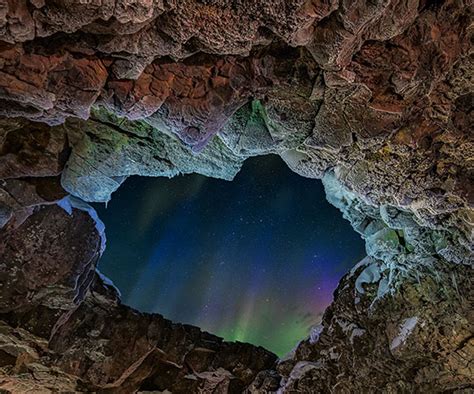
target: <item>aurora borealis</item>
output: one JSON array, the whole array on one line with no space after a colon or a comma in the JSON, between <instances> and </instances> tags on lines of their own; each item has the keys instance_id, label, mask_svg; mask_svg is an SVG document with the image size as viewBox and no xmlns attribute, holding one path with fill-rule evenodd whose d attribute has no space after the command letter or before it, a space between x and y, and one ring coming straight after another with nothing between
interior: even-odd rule
<instances>
[{"instance_id":1,"label":"aurora borealis","mask_svg":"<svg viewBox=\"0 0 474 394\"><path fill-rule=\"evenodd\" d=\"M172 179L132 177L114 194L109 206L95 205L107 229L107 249L98 268L120 288L124 303L142 311L159 313L174 321L192 324L230 340L244 341L263 346L282 356L292 349L301 338L305 337L332 300L332 293L343 274L365 254L363 242L337 210L327 202L321 182L304 178L290 171L277 155L248 159L233 182L206 178L199 175L187 175Z\"/></svg>"}]
</instances>

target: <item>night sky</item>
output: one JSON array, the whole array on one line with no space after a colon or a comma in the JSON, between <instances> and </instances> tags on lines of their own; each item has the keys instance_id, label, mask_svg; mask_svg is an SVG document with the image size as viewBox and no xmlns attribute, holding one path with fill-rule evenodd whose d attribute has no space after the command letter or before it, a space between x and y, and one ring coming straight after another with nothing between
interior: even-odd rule
<instances>
[{"instance_id":1,"label":"night sky","mask_svg":"<svg viewBox=\"0 0 474 394\"><path fill-rule=\"evenodd\" d=\"M187 175L171 179L161 178L132 177L114 194L106 209L103 204L95 206L106 226L107 248L98 268L121 290L123 302L142 311L159 313L176 322L189 323L230 340L236 340L261 345L282 357L307 335L311 326L319 321L322 313L332 299L332 293L341 277L364 256L364 244L338 210L327 203L321 181L303 178L290 171L278 156L266 156L247 160L233 182L207 178L199 175Z\"/></svg>"}]
</instances>

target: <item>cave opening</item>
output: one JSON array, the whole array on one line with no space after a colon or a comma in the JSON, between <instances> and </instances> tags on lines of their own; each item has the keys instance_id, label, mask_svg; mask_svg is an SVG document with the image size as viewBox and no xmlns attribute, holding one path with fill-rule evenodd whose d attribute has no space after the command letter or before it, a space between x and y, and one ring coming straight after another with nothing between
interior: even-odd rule
<instances>
[{"instance_id":1,"label":"cave opening","mask_svg":"<svg viewBox=\"0 0 474 394\"><path fill-rule=\"evenodd\" d=\"M93 204L106 226L107 247L99 265L100 271L113 281L121 293L123 303L143 312L159 313L176 322L191 324L231 341L247 342L265 347L281 357L291 351L298 342L309 334L310 328L319 323L323 312L332 300L332 294L343 275L365 255L364 242L336 208L327 202L322 183L318 180L304 178L291 171L277 155L249 158L233 181L214 179L195 174L166 178L131 177L113 195L108 205Z\"/></svg>"}]
</instances>

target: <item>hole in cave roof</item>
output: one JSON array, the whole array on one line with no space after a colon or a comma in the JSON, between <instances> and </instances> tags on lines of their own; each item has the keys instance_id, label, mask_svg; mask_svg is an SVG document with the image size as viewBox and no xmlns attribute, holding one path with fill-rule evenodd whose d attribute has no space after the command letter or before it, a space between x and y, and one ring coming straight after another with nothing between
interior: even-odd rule
<instances>
[{"instance_id":1,"label":"hole in cave roof","mask_svg":"<svg viewBox=\"0 0 474 394\"><path fill-rule=\"evenodd\" d=\"M107 208L102 204L94 204L106 226L107 248L98 268L114 282L121 292L123 302L141 311L159 313L174 321L192 324L228 340L237 340L263 346L281 356L290 351L300 340L308 335L311 326L318 323L324 310L332 300L332 294L342 276L365 255L363 241L337 209L327 202L322 184L319 180L304 178L292 172L277 155L247 159L241 171L232 182L208 178L195 174L171 178L130 177L113 196Z\"/></svg>"}]
</instances>

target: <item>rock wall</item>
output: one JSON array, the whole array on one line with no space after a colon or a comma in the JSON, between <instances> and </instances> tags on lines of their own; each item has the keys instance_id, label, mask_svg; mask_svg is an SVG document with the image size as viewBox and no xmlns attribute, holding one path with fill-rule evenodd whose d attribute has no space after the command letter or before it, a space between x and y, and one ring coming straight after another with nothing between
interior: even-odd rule
<instances>
[{"instance_id":1,"label":"rock wall","mask_svg":"<svg viewBox=\"0 0 474 394\"><path fill-rule=\"evenodd\" d=\"M11 392L39 391L46 390L65 392L112 392L129 393L139 389L168 390L172 392L194 392L200 389L240 392L249 384L258 371L272 367L277 357L266 350L248 344L228 343L213 335L201 332L198 328L170 322L159 315L143 314L121 304L116 289L95 269L104 245L103 225L88 205L67 196L55 204L34 206L27 215L16 213L0 233L1 278L0 318L2 322L2 333L0 337L0 387Z\"/></svg>"},{"instance_id":2,"label":"rock wall","mask_svg":"<svg viewBox=\"0 0 474 394\"><path fill-rule=\"evenodd\" d=\"M471 129L473 122L472 4L463 0L379 0L374 2L301 0L272 1L240 0L109 0L94 2L14 0L0 2L0 314L0 388L10 392L49 390L123 392L166 390L173 392L462 392L474 389L473 199L474 141ZM227 343L196 328L172 323L157 315L145 315L121 305L118 294L95 269L105 241L101 222L83 201L107 201L128 175L169 176L193 172L231 180L247 157L270 153L279 154L292 170L303 176L323 179L329 201L336 206L366 241L367 257L342 280L320 326L284 360L251 345Z\"/></svg>"}]
</instances>

